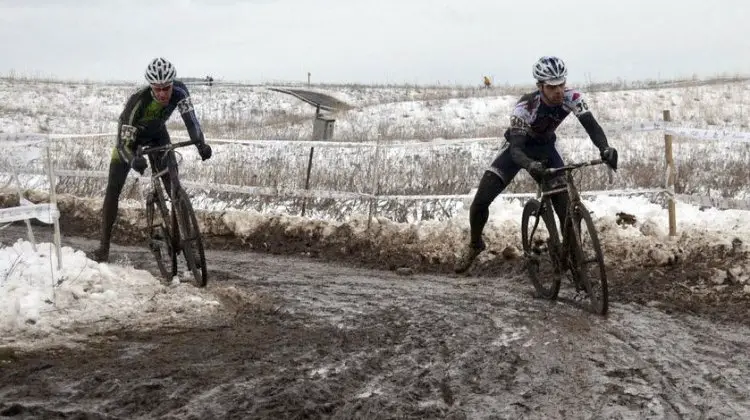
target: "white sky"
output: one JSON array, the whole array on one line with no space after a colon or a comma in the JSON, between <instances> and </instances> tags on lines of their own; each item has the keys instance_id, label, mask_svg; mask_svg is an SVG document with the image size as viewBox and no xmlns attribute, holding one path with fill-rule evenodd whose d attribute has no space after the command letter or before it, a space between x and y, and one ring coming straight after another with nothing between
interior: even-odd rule
<instances>
[{"instance_id":1,"label":"white sky","mask_svg":"<svg viewBox=\"0 0 750 420\"><path fill-rule=\"evenodd\" d=\"M311 71L313 81L335 82L480 84L482 74L492 75L497 83L529 83L531 65L540 55L559 55L570 65L571 81L656 78L727 73L750 73L750 27L745 20L750 14L750 2L738 0L700 1L633 0L623 1L579 0L566 1L432 0L125 0L0 0L0 75L13 71L21 75L104 80L140 80L145 65L153 56L162 55L174 62L181 76L203 76L210 73L218 78L251 81L305 80Z\"/></svg>"}]
</instances>

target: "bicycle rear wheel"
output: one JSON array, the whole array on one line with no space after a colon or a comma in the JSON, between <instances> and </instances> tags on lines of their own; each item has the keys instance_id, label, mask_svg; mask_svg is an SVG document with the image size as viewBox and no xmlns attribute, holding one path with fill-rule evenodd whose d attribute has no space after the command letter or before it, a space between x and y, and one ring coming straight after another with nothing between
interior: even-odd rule
<instances>
[{"instance_id":1,"label":"bicycle rear wheel","mask_svg":"<svg viewBox=\"0 0 750 420\"><path fill-rule=\"evenodd\" d=\"M525 204L522 215L522 242L526 268L535 288L537 297L553 300L557 298L561 283L561 278L559 258L560 242L554 218L554 213L551 207L547 204L543 206L539 200L531 199Z\"/></svg>"},{"instance_id":2,"label":"bicycle rear wheel","mask_svg":"<svg viewBox=\"0 0 750 420\"><path fill-rule=\"evenodd\" d=\"M188 268L193 275L195 282L198 287L205 287L207 283L208 279L204 248L198 222L188 196L184 190L180 186L177 192L176 210L178 214L179 224L179 232L181 240L182 249Z\"/></svg>"},{"instance_id":3,"label":"bicycle rear wheel","mask_svg":"<svg viewBox=\"0 0 750 420\"><path fill-rule=\"evenodd\" d=\"M572 244L572 249L575 254L575 267L580 281L589 297L589 310L594 313L605 315L608 310L608 287L606 269L603 254L597 232L590 213L582 203L577 203L574 219L575 239Z\"/></svg>"},{"instance_id":4,"label":"bicycle rear wheel","mask_svg":"<svg viewBox=\"0 0 750 420\"><path fill-rule=\"evenodd\" d=\"M146 213L147 224L149 231L149 241L148 245L155 257L160 274L166 281L170 281L176 274L176 257L171 236L170 221L169 213L167 209L164 201L159 199L160 190L154 190L153 195L147 198Z\"/></svg>"}]
</instances>

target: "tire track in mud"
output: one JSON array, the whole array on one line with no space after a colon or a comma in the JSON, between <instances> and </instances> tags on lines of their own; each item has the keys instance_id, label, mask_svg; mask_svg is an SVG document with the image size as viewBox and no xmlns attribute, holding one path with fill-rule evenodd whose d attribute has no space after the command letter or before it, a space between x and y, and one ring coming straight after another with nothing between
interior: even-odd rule
<instances>
[{"instance_id":1,"label":"tire track in mud","mask_svg":"<svg viewBox=\"0 0 750 420\"><path fill-rule=\"evenodd\" d=\"M733 418L750 417L750 405L747 400L749 382L741 376L748 373L750 359L744 350L749 337L697 318L669 316L653 309L635 305L615 306L614 313L606 319L583 313L575 307L533 300L528 297L529 287L523 279L489 280L457 279L429 276L415 276L405 279L391 273L382 273L374 279L366 269L359 276L339 278L333 270L288 280L283 276L273 276L256 283L256 287L290 296L287 305L344 326L360 323L362 318L377 318L383 313L398 313L420 339L422 345L401 347L400 351L419 363L417 355L427 353L426 359L434 372L433 383L440 383L441 391L455 401L462 388L472 388L483 382L480 373L492 373L505 380L505 391L518 398L506 398L501 412L508 414L508 407L526 408L516 413L522 416L526 410L562 415L599 414L604 417L621 414L625 407L634 415L643 416L688 418L697 414ZM546 407L523 402L533 395L548 398L554 402ZM580 406L580 399L588 394L594 398L598 390L599 395L590 406ZM455 370L460 378L450 378L451 366L457 364L463 368ZM550 386L550 377L559 377L561 382ZM553 413L561 405L572 411ZM393 372L404 366L394 361ZM497 369L506 362L507 373ZM468 372L479 375L467 381ZM310 273L302 264L297 270ZM464 365L457 361L466 359L472 362ZM280 271L294 264L281 264ZM386 325L395 320L383 320Z\"/></svg>"},{"instance_id":2,"label":"tire track in mud","mask_svg":"<svg viewBox=\"0 0 750 420\"><path fill-rule=\"evenodd\" d=\"M393 272L367 270L316 262L308 259L222 251L208 251L213 277L208 288L224 298L227 313L205 326L146 331L118 331L92 338L89 348L74 351L57 349L18 355L0 365L6 379L0 379L0 413L16 413L16 418L87 415L93 418L131 418L139 415L158 418L395 418L750 418L750 357L747 352L750 330L739 324L716 324L702 318L668 314L646 306L613 303L607 319L589 314L568 303L535 300L530 296L531 286L524 278L512 277L494 279L429 275L400 276ZM153 271L140 248L115 247L115 255L124 255ZM243 294L262 296L261 304L243 301ZM68 238L79 245L91 242Z\"/></svg>"},{"instance_id":3,"label":"tire track in mud","mask_svg":"<svg viewBox=\"0 0 750 420\"><path fill-rule=\"evenodd\" d=\"M672 336L678 331L683 334L677 338L662 336L655 336L660 330L644 324L644 321L654 323L654 319L642 319L639 323L640 336L634 336L632 330L621 332L610 332L614 344L622 346L624 352L631 354L639 367L637 373L648 381L662 386L649 391L671 407L674 412L682 418L690 418L696 413L703 415L710 411L713 416L719 415L724 418L745 418L750 416L749 403L750 390L748 380L742 377L740 366L747 366L749 360L746 354L745 344L739 340L747 340L747 336L740 337L731 331L725 331L727 339L723 341L716 341L714 334L706 334L705 331L711 331L714 327L702 322L689 319L684 320L685 326L681 328L690 332L672 330ZM718 406L712 405L718 402L714 398L725 393L729 398Z\"/></svg>"}]
</instances>

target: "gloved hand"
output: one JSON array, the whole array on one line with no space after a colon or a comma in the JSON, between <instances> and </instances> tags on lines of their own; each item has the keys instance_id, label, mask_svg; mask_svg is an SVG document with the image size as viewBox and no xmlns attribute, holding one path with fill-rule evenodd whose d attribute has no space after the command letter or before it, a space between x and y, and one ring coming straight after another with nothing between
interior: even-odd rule
<instances>
[{"instance_id":1,"label":"gloved hand","mask_svg":"<svg viewBox=\"0 0 750 420\"><path fill-rule=\"evenodd\" d=\"M131 167L137 172L142 175L143 175L147 167L147 162L145 157L141 156L137 156L135 157L134 157L131 163Z\"/></svg>"},{"instance_id":2,"label":"gloved hand","mask_svg":"<svg viewBox=\"0 0 750 420\"><path fill-rule=\"evenodd\" d=\"M203 161L204 161L208 159L212 156L212 151L211 146L205 143L201 143L197 145L197 147L198 151Z\"/></svg>"},{"instance_id":3,"label":"gloved hand","mask_svg":"<svg viewBox=\"0 0 750 420\"><path fill-rule=\"evenodd\" d=\"M613 170L617 170L618 156L617 150L612 147L608 147L600 150L601 157Z\"/></svg>"},{"instance_id":4,"label":"gloved hand","mask_svg":"<svg viewBox=\"0 0 750 420\"><path fill-rule=\"evenodd\" d=\"M543 163L538 161L534 161L528 166L527 170L532 177L540 179L544 177L546 169L547 169Z\"/></svg>"}]
</instances>

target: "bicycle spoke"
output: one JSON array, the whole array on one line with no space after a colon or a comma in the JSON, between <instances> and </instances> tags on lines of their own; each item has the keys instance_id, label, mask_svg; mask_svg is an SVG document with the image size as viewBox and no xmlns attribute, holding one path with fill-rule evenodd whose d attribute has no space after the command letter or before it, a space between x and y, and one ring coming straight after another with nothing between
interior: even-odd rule
<instances>
[{"instance_id":1,"label":"bicycle spoke","mask_svg":"<svg viewBox=\"0 0 750 420\"><path fill-rule=\"evenodd\" d=\"M171 244L171 239L169 233L168 222L163 218L167 208L159 198L159 192L157 189L147 202L147 207L146 216L149 229L149 248L154 255L161 275L165 280L170 281L175 274L174 265L174 253Z\"/></svg>"},{"instance_id":2,"label":"bicycle spoke","mask_svg":"<svg viewBox=\"0 0 750 420\"><path fill-rule=\"evenodd\" d=\"M183 253L189 269L192 273L198 286L202 287L206 285L207 273L203 246L197 221L188 197L179 183L177 169L178 162L174 158L174 149L194 145L194 141L181 142L154 146L150 145L139 147L136 151L137 156L148 156L152 169L151 182L153 195L147 200L147 224L149 231L149 248L155 254L161 275L170 281L178 272L177 253ZM169 184L164 183L163 176L168 176ZM171 194L165 194L168 185ZM157 160L162 165L156 166Z\"/></svg>"},{"instance_id":3,"label":"bicycle spoke","mask_svg":"<svg viewBox=\"0 0 750 420\"><path fill-rule=\"evenodd\" d=\"M180 187L178 201L180 232L180 240L182 247L182 252L188 267L192 274L196 283L200 287L204 287L207 283L208 279L202 240L197 221L193 209L185 192Z\"/></svg>"},{"instance_id":4,"label":"bicycle spoke","mask_svg":"<svg viewBox=\"0 0 750 420\"><path fill-rule=\"evenodd\" d=\"M549 212L544 209L540 210L541 204L538 200L531 200L525 205L522 217L522 239L526 268L535 288L537 296L547 299L555 299L559 291L560 283L559 267L557 255L558 253L559 241L553 218L550 222Z\"/></svg>"},{"instance_id":5,"label":"bicycle spoke","mask_svg":"<svg viewBox=\"0 0 750 420\"><path fill-rule=\"evenodd\" d=\"M591 311L600 314L605 314L608 310L608 289L606 272L600 242L592 219L590 215L583 205L579 203L579 211L578 218L580 225L580 234L579 238L580 250L580 261L581 279L584 287L590 299Z\"/></svg>"},{"instance_id":6,"label":"bicycle spoke","mask_svg":"<svg viewBox=\"0 0 750 420\"><path fill-rule=\"evenodd\" d=\"M524 207L522 218L522 240L528 271L538 295L548 298L556 298L560 288L560 277L565 273L576 287L577 297L583 292L590 301L590 311L604 315L608 310L608 292L605 263L598 236L590 214L582 203L572 175L572 171L587 166L603 164L603 160L597 159L592 161L569 164L559 168L547 169L547 175L564 174L565 186L542 194L546 208L536 199L529 200ZM561 230L564 240L561 246L555 222L555 217L550 200L550 194L566 193L571 201L568 205L568 220ZM540 217L545 228L537 231ZM546 271L542 269L543 261L547 261Z\"/></svg>"}]
</instances>

